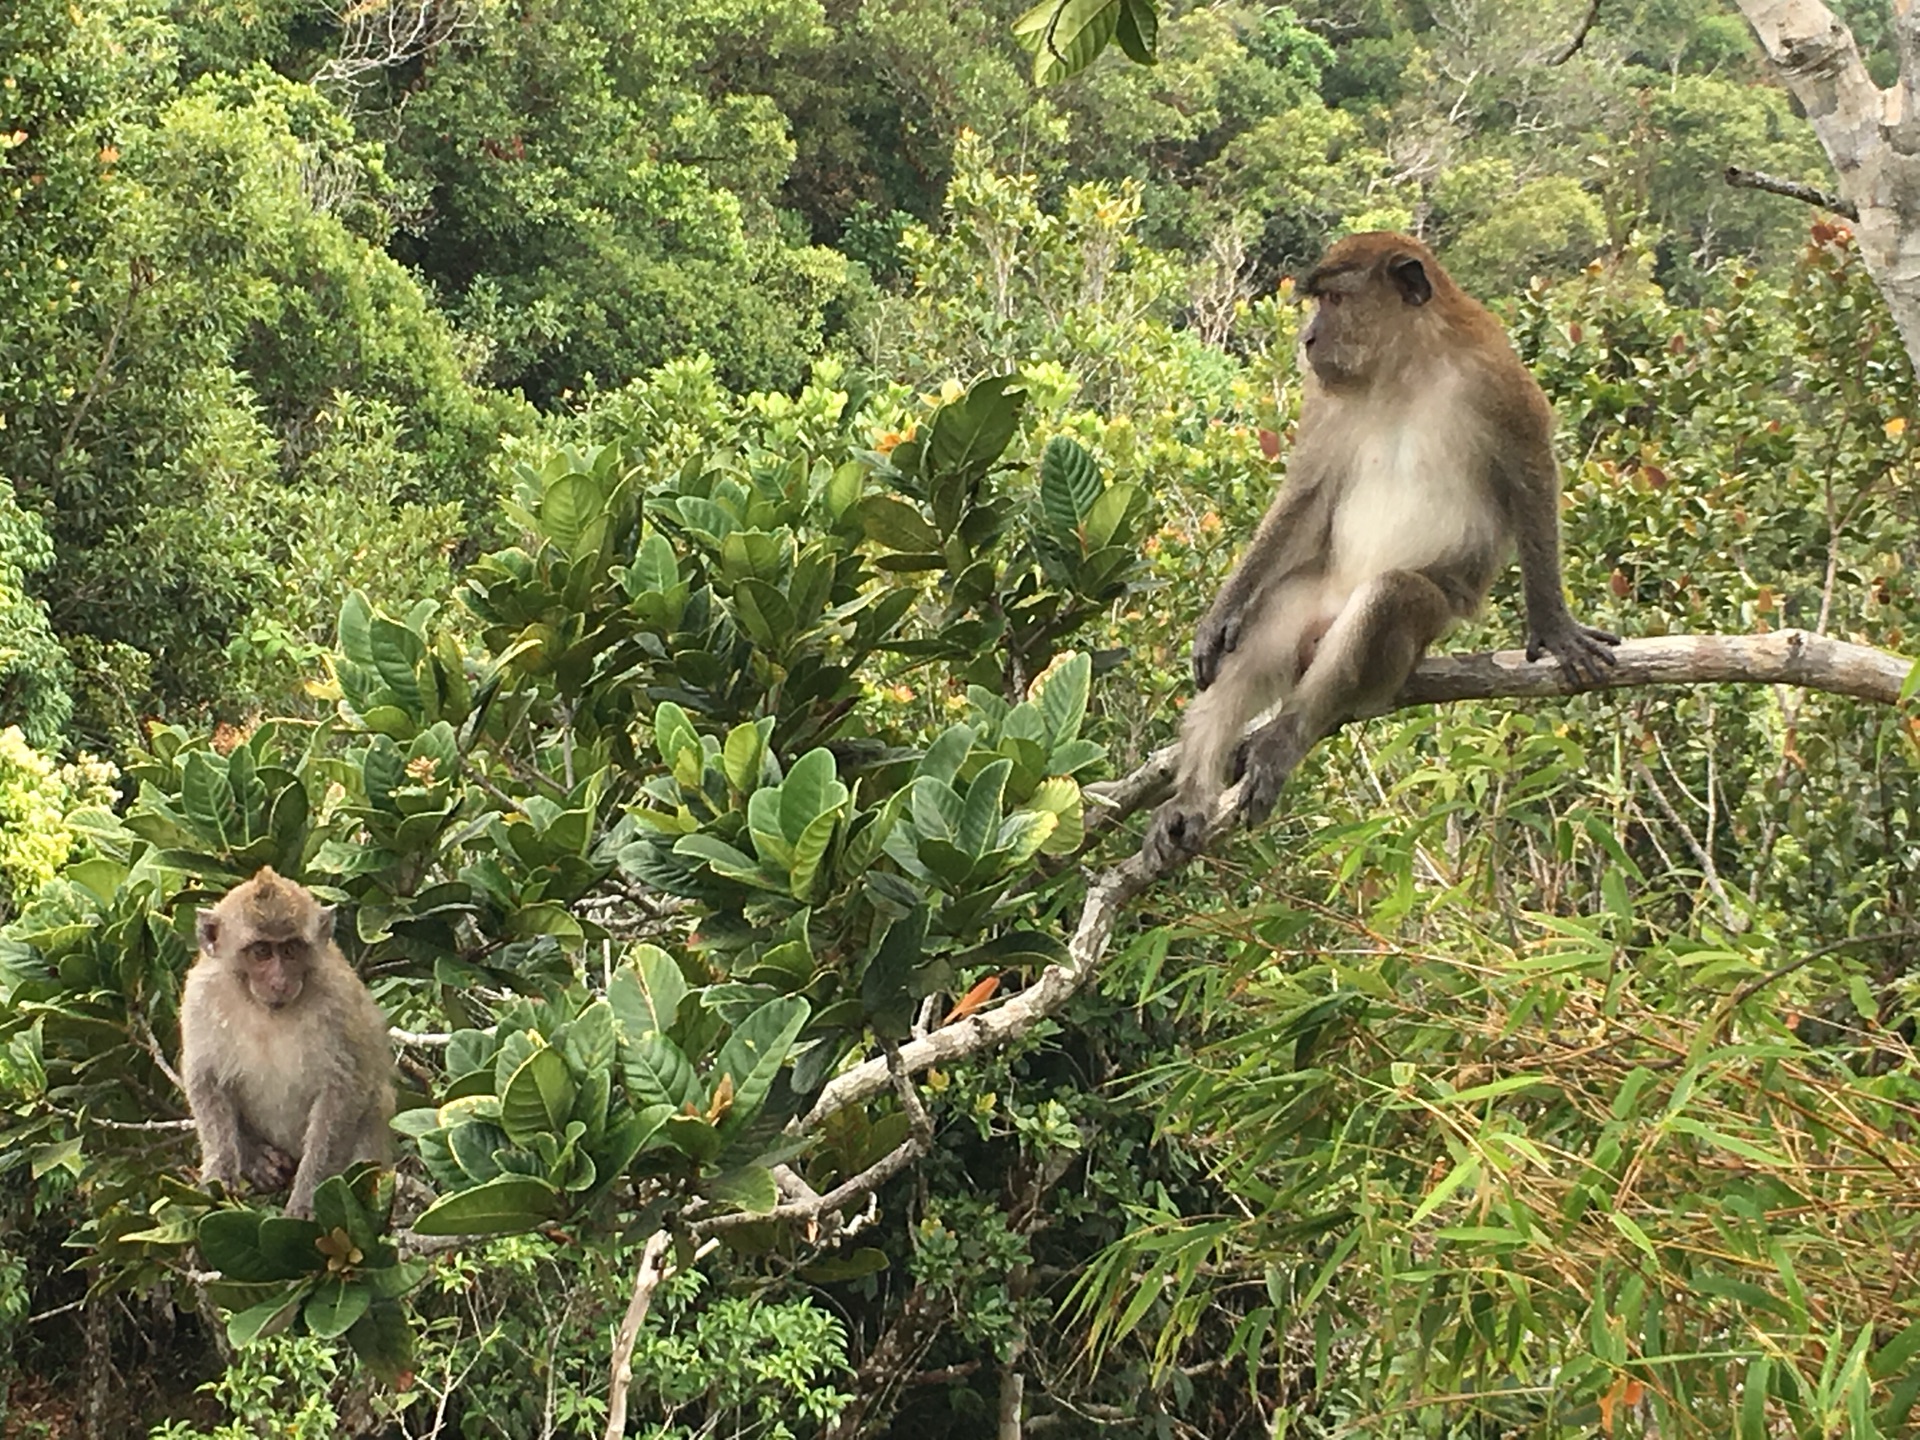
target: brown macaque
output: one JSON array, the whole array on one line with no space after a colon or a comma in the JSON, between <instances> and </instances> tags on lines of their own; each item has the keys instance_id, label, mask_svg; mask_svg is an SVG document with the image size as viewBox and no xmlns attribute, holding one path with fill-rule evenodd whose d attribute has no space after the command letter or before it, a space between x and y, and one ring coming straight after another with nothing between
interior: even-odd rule
<instances>
[{"instance_id":1,"label":"brown macaque","mask_svg":"<svg viewBox=\"0 0 1920 1440\"><path fill-rule=\"evenodd\" d=\"M1523 575L1529 660L1549 651L1575 680L1593 681L1612 663L1617 636L1575 622L1563 597L1559 529L1559 475L1551 447L1552 409L1492 315L1457 286L1422 243L1403 235L1370 232L1336 242L1300 287L1318 305L1300 340L1305 372L1301 415L1284 485L1197 632L1192 662L1199 694L1183 720L1175 794L1155 813L1142 849L1151 864L1168 864L1196 850L1230 772L1245 778L1237 812L1249 824L1266 818L1285 779L1314 744L1349 720L1385 711L1429 645L1452 625L1475 614L1516 543ZM1277 700L1281 711L1242 742L1243 727Z\"/></svg>"},{"instance_id":2,"label":"brown macaque","mask_svg":"<svg viewBox=\"0 0 1920 1440\"><path fill-rule=\"evenodd\" d=\"M182 1074L202 1149L202 1178L275 1191L292 1181L287 1213L309 1218L316 1186L360 1160L387 1161L394 1100L386 1023L375 1001L333 941L333 907L321 906L306 888L266 867L198 916L199 958L188 973L181 1005Z\"/></svg>"}]
</instances>

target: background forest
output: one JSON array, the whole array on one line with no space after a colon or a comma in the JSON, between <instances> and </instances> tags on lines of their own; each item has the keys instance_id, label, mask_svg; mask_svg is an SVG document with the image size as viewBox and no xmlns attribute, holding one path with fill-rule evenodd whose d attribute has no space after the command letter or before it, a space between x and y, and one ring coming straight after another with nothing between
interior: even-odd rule
<instances>
[{"instance_id":1,"label":"background forest","mask_svg":"<svg viewBox=\"0 0 1920 1440\"><path fill-rule=\"evenodd\" d=\"M1238 837L1123 913L1104 964L1054 1017L964 1061L888 1074L893 1045L990 1016L1067 955L1088 872L1133 848L1099 791L1173 736L1193 625L1282 474L1298 395L1290 276L1341 233L1411 228L1498 310L1559 412L1570 596L1582 618L1632 636L1807 629L1900 653L1919 618L1913 371L1843 223L1793 200L1723 183L1729 164L1827 186L1828 164L1737 14L1709 0L1608 1L1578 47L1585 0L1309 0L1168 7L1150 68L1118 54L1040 89L1011 3L916 0L12 0L0 14L0 1434L15 1436L601 1436L696 1437L1901 1436L1920 1397L1915 721L1902 709L1760 685L1416 709L1347 730L1309 757L1269 828ZM400 1033L404 1174L334 1182L306 1224L201 1191L173 1061L194 909L267 862L342 904L342 941ZM1451 649L1510 647L1522 632L1514 574ZM1839 4L1881 84L1898 69L1885 5ZM665 1259L622 1386L609 1380L636 1276Z\"/></svg>"}]
</instances>

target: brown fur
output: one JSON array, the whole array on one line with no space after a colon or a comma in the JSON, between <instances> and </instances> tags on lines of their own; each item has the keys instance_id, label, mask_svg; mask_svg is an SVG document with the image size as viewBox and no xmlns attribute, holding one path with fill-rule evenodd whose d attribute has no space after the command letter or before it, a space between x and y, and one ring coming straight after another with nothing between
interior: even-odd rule
<instances>
[{"instance_id":1,"label":"brown fur","mask_svg":"<svg viewBox=\"0 0 1920 1440\"><path fill-rule=\"evenodd\" d=\"M317 1184L360 1160L387 1161L393 1098L386 1023L370 994L332 940L333 910L320 905L308 890L266 867L198 917L200 956L187 976L181 1007L182 1073L202 1148L202 1178L275 1190L292 1178L287 1213L308 1217Z\"/></svg>"},{"instance_id":2,"label":"brown fur","mask_svg":"<svg viewBox=\"0 0 1920 1440\"><path fill-rule=\"evenodd\" d=\"M1423 244L1405 235L1374 233L1347 237L1331 247L1300 288L1318 307L1301 335L1305 377L1302 411L1286 482L1196 634L1193 669L1201 693L1184 717L1176 793L1155 816L1144 845L1150 860L1165 864L1199 845L1245 724L1278 699L1284 708L1240 747L1242 818L1255 823L1270 811L1281 783L1313 744L1348 720L1379 711L1393 699L1428 646L1454 623L1475 613L1516 541L1523 571L1530 659L1550 650L1572 675L1591 678L1611 662L1615 636L1575 623L1562 594L1558 471L1551 447L1552 409L1489 312L1460 289Z\"/></svg>"}]
</instances>

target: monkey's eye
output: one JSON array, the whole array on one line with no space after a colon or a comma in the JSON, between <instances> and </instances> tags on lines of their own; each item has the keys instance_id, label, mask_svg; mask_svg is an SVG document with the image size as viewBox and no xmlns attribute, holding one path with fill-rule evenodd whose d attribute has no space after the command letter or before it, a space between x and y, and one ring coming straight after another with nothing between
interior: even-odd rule
<instances>
[{"instance_id":1,"label":"monkey's eye","mask_svg":"<svg viewBox=\"0 0 1920 1440\"><path fill-rule=\"evenodd\" d=\"M1343 299L1343 295L1338 292L1323 292L1318 298L1322 304L1330 308L1337 308Z\"/></svg>"},{"instance_id":2,"label":"monkey's eye","mask_svg":"<svg viewBox=\"0 0 1920 1440\"><path fill-rule=\"evenodd\" d=\"M263 940L257 940L244 947L243 953L248 960L255 962L263 962L272 958L274 950L273 944L269 941Z\"/></svg>"}]
</instances>

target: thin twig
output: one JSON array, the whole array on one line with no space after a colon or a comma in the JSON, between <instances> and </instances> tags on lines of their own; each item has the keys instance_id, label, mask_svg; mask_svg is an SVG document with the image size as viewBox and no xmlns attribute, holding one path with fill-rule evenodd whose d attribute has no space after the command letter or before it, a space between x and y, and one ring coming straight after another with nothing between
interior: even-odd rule
<instances>
[{"instance_id":1,"label":"thin twig","mask_svg":"<svg viewBox=\"0 0 1920 1440\"><path fill-rule=\"evenodd\" d=\"M411 1032L392 1026L388 1031L390 1039L398 1044L424 1048L443 1048L449 1046L453 1036L447 1033Z\"/></svg>"},{"instance_id":2,"label":"thin twig","mask_svg":"<svg viewBox=\"0 0 1920 1440\"><path fill-rule=\"evenodd\" d=\"M1857 222L1859 218L1858 206L1836 194L1805 183L1779 177L1729 164L1724 171L1725 183L1736 188L1750 188L1791 198L1838 214Z\"/></svg>"},{"instance_id":3,"label":"thin twig","mask_svg":"<svg viewBox=\"0 0 1920 1440\"><path fill-rule=\"evenodd\" d=\"M1733 993L1725 1008L1730 1011L1736 1008L1759 991L1791 975L1824 957L1857 946L1897 940L1920 938L1920 931L1900 929L1853 936L1817 947L1804 955L1749 982Z\"/></svg>"}]
</instances>

